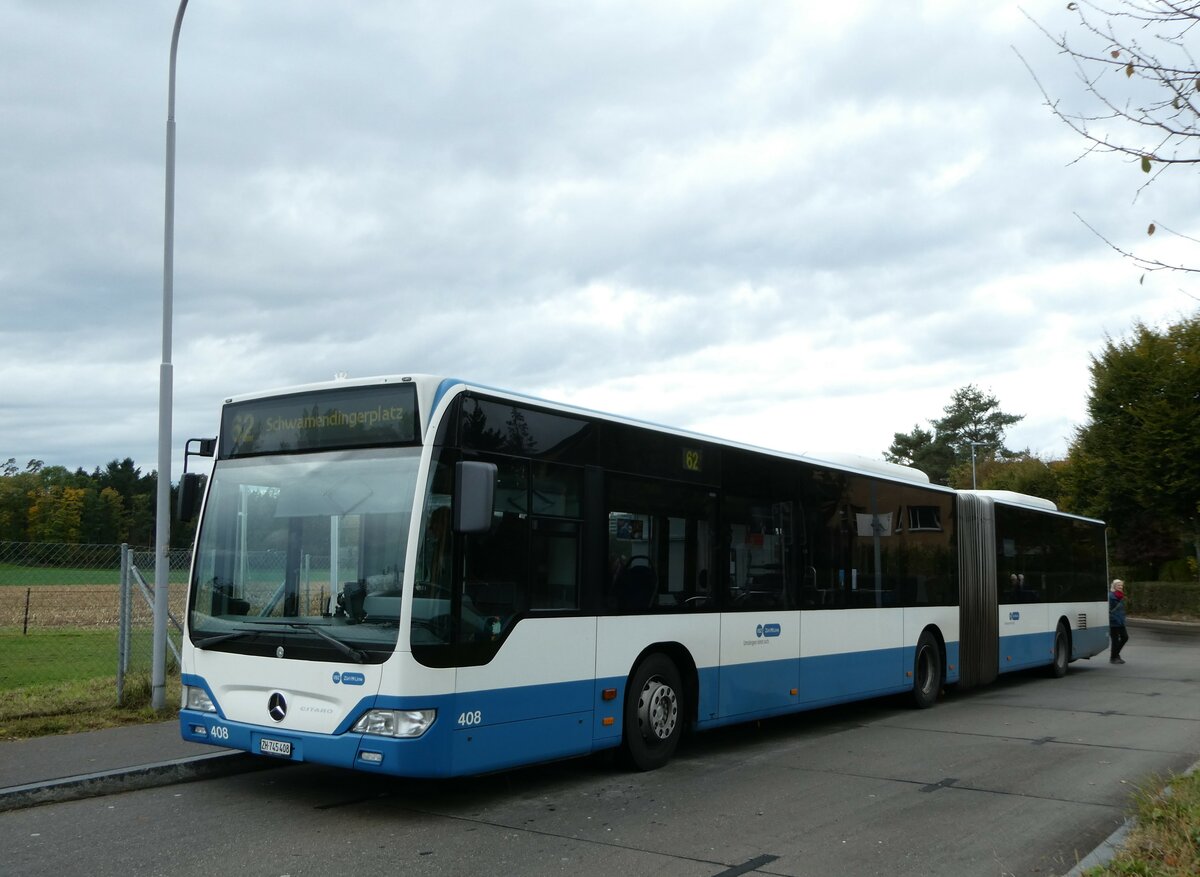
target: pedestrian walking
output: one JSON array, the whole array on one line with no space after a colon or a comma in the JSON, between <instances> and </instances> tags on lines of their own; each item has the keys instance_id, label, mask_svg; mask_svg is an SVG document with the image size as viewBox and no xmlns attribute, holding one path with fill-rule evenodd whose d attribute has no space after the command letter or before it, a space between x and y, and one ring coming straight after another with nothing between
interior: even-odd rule
<instances>
[{"instance_id":1,"label":"pedestrian walking","mask_svg":"<svg viewBox=\"0 0 1200 877\"><path fill-rule=\"evenodd\" d=\"M1124 598L1124 581L1115 578L1112 583L1109 595L1109 611L1111 650L1109 663L1118 664L1127 663L1119 656L1129 637L1126 628L1126 610Z\"/></svg>"}]
</instances>

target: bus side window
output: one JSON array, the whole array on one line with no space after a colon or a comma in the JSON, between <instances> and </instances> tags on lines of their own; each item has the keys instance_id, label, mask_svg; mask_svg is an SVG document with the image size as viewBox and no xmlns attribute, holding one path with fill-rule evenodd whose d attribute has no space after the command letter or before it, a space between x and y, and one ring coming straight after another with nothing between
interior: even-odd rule
<instances>
[{"instance_id":1,"label":"bus side window","mask_svg":"<svg viewBox=\"0 0 1200 877\"><path fill-rule=\"evenodd\" d=\"M579 559L580 529L578 522L538 518L533 521L531 539L531 572L533 578L531 588L531 609L575 609L579 607Z\"/></svg>"},{"instance_id":2,"label":"bus side window","mask_svg":"<svg viewBox=\"0 0 1200 877\"><path fill-rule=\"evenodd\" d=\"M580 608L579 591L581 559L581 528L583 485L583 469L576 467L535 460L532 466L531 489L531 512L534 517L531 525L530 608L534 610L570 610Z\"/></svg>"},{"instance_id":3,"label":"bus side window","mask_svg":"<svg viewBox=\"0 0 1200 877\"><path fill-rule=\"evenodd\" d=\"M796 552L794 546L794 504L790 501L775 502L725 497L724 514L728 529L729 570L727 583L730 605L734 609L756 610L789 608L796 590Z\"/></svg>"},{"instance_id":4,"label":"bus side window","mask_svg":"<svg viewBox=\"0 0 1200 877\"><path fill-rule=\"evenodd\" d=\"M715 608L708 570L714 554L714 533L715 499L708 489L655 480L615 477L610 479L607 512L608 546L608 569L604 606L612 611L637 613L691 611Z\"/></svg>"}]
</instances>

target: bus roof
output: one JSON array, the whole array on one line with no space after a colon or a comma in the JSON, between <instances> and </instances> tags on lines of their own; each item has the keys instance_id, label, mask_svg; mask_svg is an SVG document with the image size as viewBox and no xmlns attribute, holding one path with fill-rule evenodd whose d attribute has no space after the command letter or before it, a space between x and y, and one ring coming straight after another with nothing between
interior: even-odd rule
<instances>
[{"instance_id":1,"label":"bus roof","mask_svg":"<svg viewBox=\"0 0 1200 877\"><path fill-rule=\"evenodd\" d=\"M654 430L703 440L724 446L763 453L817 465L824 465L861 474L872 475L896 481L905 481L940 490L951 490L945 486L932 484L927 474L919 469L842 452L811 454L773 449L631 417L589 409L567 403L557 402L510 390L463 381L443 381L438 393L442 395L455 386L519 399L573 413L604 418L610 421L649 428Z\"/></svg>"},{"instance_id":2,"label":"bus roof","mask_svg":"<svg viewBox=\"0 0 1200 877\"><path fill-rule=\"evenodd\" d=\"M1059 511L1057 505L1048 499L1006 490L964 490L963 493L970 493L991 498L995 501L1011 505L1018 505L1045 511Z\"/></svg>"},{"instance_id":3,"label":"bus roof","mask_svg":"<svg viewBox=\"0 0 1200 877\"><path fill-rule=\"evenodd\" d=\"M985 490L955 491L951 488L932 483L926 473L916 468L841 452L809 453L781 451L625 416L589 409L568 403L553 401L520 392L464 380L415 373L407 375L389 375L358 378L342 378L238 395L224 399L228 403L345 387L380 385L395 383L415 383L419 389L422 429L427 428L434 409L446 395L456 390L479 391L545 406L566 412L599 417L611 421L650 428L658 431L696 438L730 447L756 451L818 465L826 465L842 470L916 484L935 490L980 495L1001 503L1045 511L1060 512L1056 504L1050 500L1005 490Z\"/></svg>"}]
</instances>

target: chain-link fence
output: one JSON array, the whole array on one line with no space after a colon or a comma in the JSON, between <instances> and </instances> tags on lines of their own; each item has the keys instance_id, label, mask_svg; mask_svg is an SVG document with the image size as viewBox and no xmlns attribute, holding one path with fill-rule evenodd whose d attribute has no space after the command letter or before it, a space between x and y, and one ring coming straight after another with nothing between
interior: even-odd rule
<instances>
[{"instance_id":1,"label":"chain-link fence","mask_svg":"<svg viewBox=\"0 0 1200 877\"><path fill-rule=\"evenodd\" d=\"M128 673L150 673L152 667L154 551L118 545L88 545L0 542L0 696L10 689L114 678L117 701ZM174 624L168 623L168 667L177 670L179 627L185 600L190 551L170 552L169 605Z\"/></svg>"},{"instance_id":2,"label":"chain-link fence","mask_svg":"<svg viewBox=\"0 0 1200 877\"><path fill-rule=\"evenodd\" d=\"M154 596L156 556L153 550L128 548L122 545L123 551L120 580L118 640L117 699L122 702L126 678L132 673L151 675L153 664L153 638ZM187 576L191 559L191 551L175 550L168 553L168 585L167 670L177 674L180 664L179 646L182 633L182 614L185 610Z\"/></svg>"}]
</instances>

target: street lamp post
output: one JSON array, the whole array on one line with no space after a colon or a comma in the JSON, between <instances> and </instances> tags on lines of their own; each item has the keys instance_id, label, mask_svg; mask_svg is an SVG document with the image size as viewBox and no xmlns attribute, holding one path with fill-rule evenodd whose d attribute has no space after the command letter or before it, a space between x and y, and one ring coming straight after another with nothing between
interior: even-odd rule
<instances>
[{"instance_id":1,"label":"street lamp post","mask_svg":"<svg viewBox=\"0 0 1200 877\"><path fill-rule=\"evenodd\" d=\"M168 111L166 133L166 165L163 274L162 359L159 370L159 408L158 463L156 498L156 537L155 592L153 619L152 686L152 708L159 711L165 707L167 622L169 611L170 486L173 374L171 360L172 331L175 138L175 97L176 59L180 31L188 0L181 0L174 25L169 58Z\"/></svg>"},{"instance_id":2,"label":"street lamp post","mask_svg":"<svg viewBox=\"0 0 1200 877\"><path fill-rule=\"evenodd\" d=\"M976 447L992 447L994 443L984 442L970 441L971 451L972 473L972 490L977 489L976 478Z\"/></svg>"}]
</instances>

